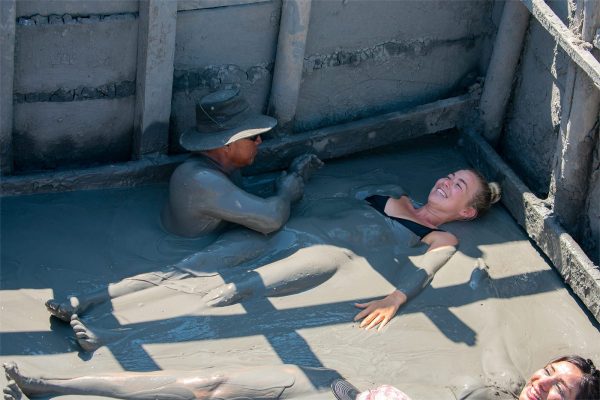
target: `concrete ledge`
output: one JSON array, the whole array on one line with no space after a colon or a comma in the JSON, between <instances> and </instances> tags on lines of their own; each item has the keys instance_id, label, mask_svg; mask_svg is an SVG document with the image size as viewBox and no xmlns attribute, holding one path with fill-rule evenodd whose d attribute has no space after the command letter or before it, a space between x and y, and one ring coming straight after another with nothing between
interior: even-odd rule
<instances>
[{"instance_id":1,"label":"concrete ledge","mask_svg":"<svg viewBox=\"0 0 600 400\"><path fill-rule=\"evenodd\" d=\"M178 0L177 9L179 11L188 11L211 8L215 8L233 6L269 2L273 0Z\"/></svg>"},{"instance_id":2,"label":"concrete ledge","mask_svg":"<svg viewBox=\"0 0 600 400\"><path fill-rule=\"evenodd\" d=\"M404 112L395 112L348 123L289 136L267 140L263 144L254 166L244 172L249 175L273 171L286 168L292 159L298 155L310 152L314 153L324 160L338 157L454 128L463 120L464 114L473 108L478 100L478 95L471 94L433 102ZM120 187L129 187L158 182L166 182L174 168L189 156L185 154L176 156L153 156L137 161L86 169L6 177L1 182L1 196L25 195L29 194Z\"/></svg>"},{"instance_id":3,"label":"concrete ledge","mask_svg":"<svg viewBox=\"0 0 600 400\"><path fill-rule=\"evenodd\" d=\"M252 173L263 172L286 168L294 157L307 153L313 153L323 160L332 159L410 139L443 131L454 128L463 121L466 112L473 109L479 100L479 96L475 94L468 94L422 105L406 111L389 113L356 121L283 137L275 141L266 141L258 155L254 166L248 170Z\"/></svg>"},{"instance_id":4,"label":"concrete ledge","mask_svg":"<svg viewBox=\"0 0 600 400\"><path fill-rule=\"evenodd\" d=\"M465 130L462 135L462 142L465 155L472 164L488 178L500 182L503 190L502 202L521 226L549 259L560 274L596 319L600 322L600 270L598 266L594 265L580 247L560 224L546 203L533 195L520 179L479 134L470 130Z\"/></svg>"},{"instance_id":5,"label":"concrete ledge","mask_svg":"<svg viewBox=\"0 0 600 400\"><path fill-rule=\"evenodd\" d=\"M188 157L188 154L170 157L164 156L147 157L141 160L80 170L53 172L19 176L4 177L1 182L1 196L8 196L23 195L81 190L139 186L140 185L167 181L175 168Z\"/></svg>"}]
</instances>

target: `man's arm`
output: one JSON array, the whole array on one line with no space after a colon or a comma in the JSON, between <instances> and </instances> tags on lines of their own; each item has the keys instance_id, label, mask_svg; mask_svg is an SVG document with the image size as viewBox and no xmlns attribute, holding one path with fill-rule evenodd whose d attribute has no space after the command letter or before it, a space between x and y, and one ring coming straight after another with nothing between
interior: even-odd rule
<instances>
[{"instance_id":1,"label":"man's arm","mask_svg":"<svg viewBox=\"0 0 600 400\"><path fill-rule=\"evenodd\" d=\"M424 237L422 241L430 245L425 254L412 258L411 260L416 269L409 277L398 285L396 290L384 298L366 303L356 303L355 305L363 310L355 316L354 321L363 320L360 325L368 330L378 325L378 330L381 330L393 317L401 306L421 292L431 281L436 273L452 256L456 251L457 240L452 234L445 232L433 232Z\"/></svg>"},{"instance_id":2,"label":"man's arm","mask_svg":"<svg viewBox=\"0 0 600 400\"><path fill-rule=\"evenodd\" d=\"M212 177L202 184L211 188L211 196L203 196L203 212L216 218L241 225L253 230L266 234L277 230L289 219L291 203L297 200L302 196L303 188L303 181L301 177L295 174L287 174L278 181L278 191L276 195L266 198L262 198L248 193L223 176L211 173Z\"/></svg>"}]
</instances>

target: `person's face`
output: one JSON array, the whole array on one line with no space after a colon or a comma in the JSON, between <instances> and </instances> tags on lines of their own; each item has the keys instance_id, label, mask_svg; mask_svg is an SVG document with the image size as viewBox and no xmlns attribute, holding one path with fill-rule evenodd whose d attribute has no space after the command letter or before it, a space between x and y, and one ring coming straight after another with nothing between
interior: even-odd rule
<instances>
[{"instance_id":1,"label":"person's face","mask_svg":"<svg viewBox=\"0 0 600 400\"><path fill-rule=\"evenodd\" d=\"M476 216L476 210L470 206L473 197L480 189L480 183L478 178L471 171L465 170L459 170L444 177L437 180L428 197L428 203L434 205L450 214L455 214L455 219L469 219Z\"/></svg>"},{"instance_id":2,"label":"person's face","mask_svg":"<svg viewBox=\"0 0 600 400\"><path fill-rule=\"evenodd\" d=\"M577 397L579 383L582 377L582 372L574 365L566 361L562 361L547 365L546 367L535 372L529 380L519 396L519 400L573 400Z\"/></svg>"},{"instance_id":3,"label":"person's face","mask_svg":"<svg viewBox=\"0 0 600 400\"><path fill-rule=\"evenodd\" d=\"M236 168L240 168L251 165L253 163L258 151L258 147L262 142L260 134L252 137L241 139L229 144L229 158L231 162Z\"/></svg>"}]
</instances>

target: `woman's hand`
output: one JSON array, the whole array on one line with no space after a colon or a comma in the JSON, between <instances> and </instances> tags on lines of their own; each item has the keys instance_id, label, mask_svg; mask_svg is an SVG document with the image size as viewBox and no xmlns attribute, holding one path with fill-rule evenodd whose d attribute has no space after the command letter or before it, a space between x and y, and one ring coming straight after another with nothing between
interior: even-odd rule
<instances>
[{"instance_id":1,"label":"woman's hand","mask_svg":"<svg viewBox=\"0 0 600 400\"><path fill-rule=\"evenodd\" d=\"M363 319L359 327L369 330L375 327L379 324L378 331L379 331L393 318L400 306L407 301L407 296L399 290L394 291L394 292L382 299L371 301L367 303L355 303L355 307L364 309L355 316L354 321L357 321Z\"/></svg>"}]
</instances>

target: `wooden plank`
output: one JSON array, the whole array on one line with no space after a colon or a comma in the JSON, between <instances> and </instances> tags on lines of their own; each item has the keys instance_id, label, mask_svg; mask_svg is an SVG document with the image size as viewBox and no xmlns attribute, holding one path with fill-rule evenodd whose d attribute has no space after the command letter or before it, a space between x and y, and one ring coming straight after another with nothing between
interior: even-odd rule
<instances>
[{"instance_id":1,"label":"wooden plank","mask_svg":"<svg viewBox=\"0 0 600 400\"><path fill-rule=\"evenodd\" d=\"M170 0L143 0L139 6L138 62L136 84L136 106L134 114L133 158L138 159L143 155L157 152L166 153L168 149L168 135L171 106L173 76L177 11L175 2Z\"/></svg>"},{"instance_id":2,"label":"wooden plank","mask_svg":"<svg viewBox=\"0 0 600 400\"><path fill-rule=\"evenodd\" d=\"M503 13L496 37L491 58L486 75L479 111L480 117L483 124L483 136L494 145L499 141L507 105L512 91L514 78L524 42L524 38L529 24L530 14L527 9L520 1L507 1L504 6Z\"/></svg>"},{"instance_id":3,"label":"wooden plank","mask_svg":"<svg viewBox=\"0 0 600 400\"><path fill-rule=\"evenodd\" d=\"M592 81L596 87L600 89L600 64L588 50L584 49L581 45L583 42L570 31L543 0L521 0L525 6L529 9L532 14L540 23L555 39L560 46L568 55L588 76Z\"/></svg>"},{"instance_id":4,"label":"wooden plank","mask_svg":"<svg viewBox=\"0 0 600 400\"><path fill-rule=\"evenodd\" d=\"M311 12L312 0L283 0L276 54L268 109L270 114L278 120L278 131L291 131L296 112L303 73L303 66Z\"/></svg>"},{"instance_id":5,"label":"wooden plank","mask_svg":"<svg viewBox=\"0 0 600 400\"><path fill-rule=\"evenodd\" d=\"M600 322L600 270L598 266L594 265L580 247L561 225L546 203L535 196L512 170L477 132L467 129L462 132L462 139L464 154L471 163L489 179L497 181L501 184L503 192L502 202L517 221L553 264L556 269L595 318Z\"/></svg>"},{"instance_id":6,"label":"wooden plank","mask_svg":"<svg viewBox=\"0 0 600 400\"><path fill-rule=\"evenodd\" d=\"M16 0L1 0L0 3L0 172L3 176L12 173L13 165L13 152L12 142L13 120L13 95L14 73L14 58L16 19Z\"/></svg>"}]
</instances>

